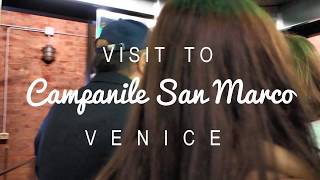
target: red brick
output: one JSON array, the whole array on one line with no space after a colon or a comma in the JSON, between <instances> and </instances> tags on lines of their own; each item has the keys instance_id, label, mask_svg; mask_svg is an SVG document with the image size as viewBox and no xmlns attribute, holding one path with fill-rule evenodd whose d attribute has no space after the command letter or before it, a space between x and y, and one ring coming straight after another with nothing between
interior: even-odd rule
<instances>
[{"instance_id":1,"label":"red brick","mask_svg":"<svg viewBox=\"0 0 320 180\"><path fill-rule=\"evenodd\" d=\"M42 33L17 30L12 30L10 36L9 74L8 89L8 99L7 130L10 134L10 138L7 144L0 144L0 170L4 169L4 149L9 147L8 154L8 162L7 166L12 166L24 161L32 157L34 152L33 145L34 138L43 119L46 115L51 105L36 108L28 105L26 101L26 93L29 86L33 80L43 77L48 81L49 89L76 89L82 86L85 80L85 69L87 53L87 38L56 34L51 40L52 44L56 49L56 61L49 65L45 64L41 59L42 55L41 49L49 42L48 38ZM2 23L43 29L46 25L54 27L56 32L61 32L72 33L87 36L87 24L78 22L22 13L2 10ZM0 26L0 126L2 129L3 106L4 58L6 34L6 28ZM7 175L7 180L34 180L34 164L29 164ZM34 95L34 99L40 99L45 97L45 95Z\"/></svg>"}]
</instances>

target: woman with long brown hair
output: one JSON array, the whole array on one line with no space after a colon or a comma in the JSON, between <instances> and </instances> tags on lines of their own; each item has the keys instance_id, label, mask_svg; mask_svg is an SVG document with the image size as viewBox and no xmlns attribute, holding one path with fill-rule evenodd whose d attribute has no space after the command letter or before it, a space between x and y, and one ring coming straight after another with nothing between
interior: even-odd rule
<instances>
[{"instance_id":1,"label":"woman with long brown hair","mask_svg":"<svg viewBox=\"0 0 320 180\"><path fill-rule=\"evenodd\" d=\"M215 97L218 90L210 85L217 79L225 80L229 79L233 80L242 79L244 86L244 93L252 89L260 90L265 89L276 90L296 89L295 79L290 69L291 65L287 59L291 58L289 48L283 35L277 31L271 18L251 0L171 0L166 3L150 38L149 49L159 46L166 47L162 54L162 63L157 62L158 52L151 51L142 84L142 88L146 90L151 99L147 104L135 106L130 120L123 137L122 146L118 148L111 160L98 176L98 180L110 179L151 180L232 180L255 179L263 180L280 178L279 174L289 177L302 178L308 180L320 180L320 160L317 149L308 129L307 123L310 118L299 98L295 98L290 104L266 102L262 104L239 104L235 99L229 104L225 102L217 103L213 101L203 104L182 104L176 103L170 106L160 106L156 100L159 94L163 100L170 100L172 96L158 88L162 79L171 78L177 81L178 86L174 92L178 94L184 90L204 89L208 97ZM138 139L137 130L148 130L150 137L148 146L136 144ZM214 129L220 129L220 146L210 146L211 137L210 132ZM205 63L200 58L208 59L211 54L200 57L200 50L204 47L210 47L213 52L213 61ZM195 140L192 146L187 146L184 142L183 136L188 129L195 132L187 138ZM186 46L196 47L190 54L186 53ZM168 134L167 139L163 136L164 132ZM222 97L227 98L227 90Z\"/></svg>"}]
</instances>

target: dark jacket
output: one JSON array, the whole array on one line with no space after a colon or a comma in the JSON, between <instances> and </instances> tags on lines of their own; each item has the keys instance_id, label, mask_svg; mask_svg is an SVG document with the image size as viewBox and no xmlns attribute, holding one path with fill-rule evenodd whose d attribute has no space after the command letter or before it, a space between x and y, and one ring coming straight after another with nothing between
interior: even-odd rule
<instances>
[{"instance_id":1,"label":"dark jacket","mask_svg":"<svg viewBox=\"0 0 320 180\"><path fill-rule=\"evenodd\" d=\"M102 104L92 105L87 105L84 114L80 116L77 113L77 105L73 104L67 104L63 105L54 105L51 109L46 118L41 126L35 141L36 165L37 174L40 180L82 180L93 179L100 169L109 159L114 149L111 143L111 130L120 129L124 127L129 109L129 105ZM120 94L121 92L123 83L130 83L130 79L117 73L111 73L99 72L88 85L79 90L80 93L85 89L90 89L93 93L99 89L106 91L110 89L118 89ZM85 130L88 130L89 137L92 137L94 130L96 130L96 134L92 146L89 146Z\"/></svg>"}]
</instances>

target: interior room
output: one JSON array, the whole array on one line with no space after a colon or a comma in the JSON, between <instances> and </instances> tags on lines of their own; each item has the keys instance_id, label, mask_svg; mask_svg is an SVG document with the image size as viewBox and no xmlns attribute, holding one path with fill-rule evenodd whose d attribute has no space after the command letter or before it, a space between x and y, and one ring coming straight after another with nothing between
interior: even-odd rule
<instances>
[{"instance_id":1,"label":"interior room","mask_svg":"<svg viewBox=\"0 0 320 180\"><path fill-rule=\"evenodd\" d=\"M48 0L27 0L23 1L13 0L0 0L0 129L0 180L33 180L46 178L37 178L35 147L35 139L43 122L53 105L49 103L39 106L31 106L27 99L27 92L32 82L39 78L45 79L48 84L45 93L32 93L33 102L38 102L47 97L53 89L61 92L65 89L78 89L88 84L98 72L94 67L96 54L97 42L112 22L121 19L130 19L143 23L148 29L152 33L162 15L161 11L167 2L163 0ZM269 13L278 31L302 36L308 39L319 52L320 50L320 1L290 0L256 0L258 5ZM316 121L312 126L316 135L320 133L320 122ZM96 131L87 131L83 136L88 138L88 142L95 135ZM178 137L193 136L192 131ZM315 139L320 145L320 136ZM56 135L64 132L56 131ZM138 137L145 138L141 133ZM41 84L36 88L41 89ZM155 136L150 135L151 140ZM53 150L56 144L52 144Z\"/></svg>"}]
</instances>

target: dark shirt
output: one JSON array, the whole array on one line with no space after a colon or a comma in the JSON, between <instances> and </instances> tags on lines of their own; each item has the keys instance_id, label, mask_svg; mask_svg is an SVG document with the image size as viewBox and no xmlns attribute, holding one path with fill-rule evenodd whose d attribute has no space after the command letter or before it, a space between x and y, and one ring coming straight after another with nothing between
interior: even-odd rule
<instances>
[{"instance_id":1,"label":"dark shirt","mask_svg":"<svg viewBox=\"0 0 320 180\"><path fill-rule=\"evenodd\" d=\"M128 104L123 105L119 104L93 104L87 105L83 115L77 115L77 104L63 104L59 105L54 105L51 109L41 126L35 141L36 167L37 175L40 180L82 180L93 179L100 169L109 159L114 149L111 142L111 130L122 129L125 125L129 108ZM120 74L112 72L99 72L88 85L79 90L79 94L86 89L90 89L93 93L99 89L104 91L118 89L120 94L121 92L123 83L131 83L130 79ZM90 139L92 136L95 129L96 133L92 146L89 146L85 131L87 129Z\"/></svg>"}]
</instances>

